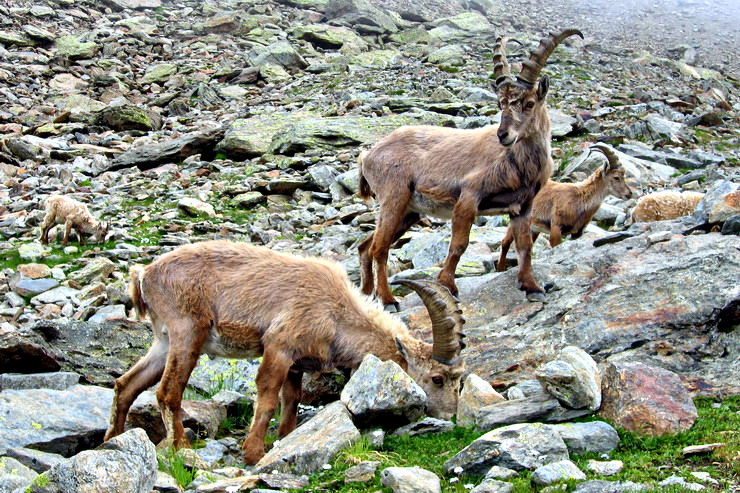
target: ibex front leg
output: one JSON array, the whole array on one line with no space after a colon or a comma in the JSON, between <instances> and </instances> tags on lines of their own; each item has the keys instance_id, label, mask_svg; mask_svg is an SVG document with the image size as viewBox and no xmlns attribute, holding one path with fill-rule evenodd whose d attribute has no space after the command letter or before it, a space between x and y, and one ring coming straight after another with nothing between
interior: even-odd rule
<instances>
[{"instance_id":1,"label":"ibex front leg","mask_svg":"<svg viewBox=\"0 0 740 493\"><path fill-rule=\"evenodd\" d=\"M512 216L510 228L512 229L518 257L518 267L519 265L518 280L520 285L520 289L526 292L527 299L530 301L545 301L544 292L537 283L532 273L531 256L533 241L531 231L531 224L529 214L524 215Z\"/></svg>"},{"instance_id":2,"label":"ibex front leg","mask_svg":"<svg viewBox=\"0 0 740 493\"><path fill-rule=\"evenodd\" d=\"M471 194L463 193L453 209L452 222L452 234L448 254L443 267L438 277L440 283L449 289L452 294L457 295L458 291L455 282L455 271L461 257L466 250L469 243L469 237L471 228L476 216L478 207L478 200Z\"/></svg>"},{"instance_id":3,"label":"ibex front leg","mask_svg":"<svg viewBox=\"0 0 740 493\"><path fill-rule=\"evenodd\" d=\"M285 381L292 364L292 360L280 350L274 347L266 346L263 353L263 359L256 376L257 397L253 419L249 434L243 445L244 460L248 464L256 464L264 455L264 439L268 429L270 421L277 407L280 389Z\"/></svg>"}]
</instances>

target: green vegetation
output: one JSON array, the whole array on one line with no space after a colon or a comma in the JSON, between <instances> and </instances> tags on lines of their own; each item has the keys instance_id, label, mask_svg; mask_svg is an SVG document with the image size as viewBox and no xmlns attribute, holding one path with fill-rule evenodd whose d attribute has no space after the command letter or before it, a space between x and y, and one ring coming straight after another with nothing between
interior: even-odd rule
<instances>
[{"instance_id":1,"label":"green vegetation","mask_svg":"<svg viewBox=\"0 0 740 493\"><path fill-rule=\"evenodd\" d=\"M715 400L707 398L697 398L696 403L700 417L690 430L673 435L660 437L641 437L620 429L620 445L609 455L611 460L622 460L626 466L620 474L608 477L595 475L589 472L586 466L589 459L602 460L597 453L573 457L573 461L592 479L656 484L674 473L691 482L690 471L706 471L727 490L740 479L740 395L723 400L720 408L714 408ZM379 476L367 483L344 483L344 471L362 461L380 461L378 472L387 467L398 466L403 467L418 466L433 472L442 478L442 492L466 492L465 485L480 483L481 478L463 477L453 484L443 467L443 463L484 433L462 428L457 428L447 433L411 437L387 436L382 449L374 450L364 438L341 453L332 464L332 468L313 475L309 486L303 492L338 492L353 493L391 491L381 487ZM721 442L728 444L712 454L683 457L681 451L685 446ZM512 481L515 492L538 491L531 483L531 472L525 471ZM593 421L601 418L589 417L577 421ZM571 491L576 482L567 482ZM681 491L662 489L659 491Z\"/></svg>"},{"instance_id":2,"label":"green vegetation","mask_svg":"<svg viewBox=\"0 0 740 493\"><path fill-rule=\"evenodd\" d=\"M173 477L178 484L183 487L187 487L196 477L196 470L193 469L187 466L182 456L178 451L171 447L158 456L158 464L159 470L168 474Z\"/></svg>"}]
</instances>

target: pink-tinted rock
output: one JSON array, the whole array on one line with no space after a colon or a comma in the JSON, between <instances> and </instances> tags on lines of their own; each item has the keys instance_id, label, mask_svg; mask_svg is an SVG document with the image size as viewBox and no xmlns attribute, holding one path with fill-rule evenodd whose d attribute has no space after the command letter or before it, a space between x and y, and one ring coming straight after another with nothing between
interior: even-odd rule
<instances>
[{"instance_id":1,"label":"pink-tinted rock","mask_svg":"<svg viewBox=\"0 0 740 493\"><path fill-rule=\"evenodd\" d=\"M28 278L33 279L43 278L51 276L51 269L47 265L43 264L33 263L25 264L18 265L17 270L19 272L24 276Z\"/></svg>"},{"instance_id":2,"label":"pink-tinted rock","mask_svg":"<svg viewBox=\"0 0 740 493\"><path fill-rule=\"evenodd\" d=\"M611 363L607 365L602 383L602 406L599 414L613 423L627 430L643 435L659 436L689 429L697 418L697 411L690 394L686 390L677 374L664 369L652 367L639 363Z\"/></svg>"}]
</instances>

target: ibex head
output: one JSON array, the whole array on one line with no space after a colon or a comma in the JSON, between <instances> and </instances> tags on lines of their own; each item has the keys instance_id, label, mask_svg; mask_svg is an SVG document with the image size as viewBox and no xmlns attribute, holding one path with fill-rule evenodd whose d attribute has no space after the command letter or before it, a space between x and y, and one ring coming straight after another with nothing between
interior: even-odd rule
<instances>
[{"instance_id":1,"label":"ibex head","mask_svg":"<svg viewBox=\"0 0 740 493\"><path fill-rule=\"evenodd\" d=\"M407 372L426 393L428 398L427 413L430 416L449 420L456 412L461 379L465 371L465 366L460 356L460 352L464 347L462 327L465 321L457 301L443 285L429 280L397 280L392 284L402 284L416 291L424 303L431 319L433 338L433 344L420 346L421 354L404 346L403 342L396 338L398 350L408 364Z\"/></svg>"},{"instance_id":2,"label":"ibex head","mask_svg":"<svg viewBox=\"0 0 740 493\"><path fill-rule=\"evenodd\" d=\"M600 152L607 158L607 162L603 166L602 171L605 180L607 184L607 188L611 194L619 198L628 199L632 197L632 191L625 180L625 171L622 167L616 154L612 148L605 144L598 143L590 147L589 150L595 150Z\"/></svg>"},{"instance_id":3,"label":"ibex head","mask_svg":"<svg viewBox=\"0 0 740 493\"><path fill-rule=\"evenodd\" d=\"M551 34L541 40L539 45L531 54L528 60L524 61L522 71L515 79L511 74L506 55L506 46L508 39L504 37L497 38L494 48L494 74L496 78L496 88L499 98L499 106L502 111L501 122L497 133L500 143L505 146L513 145L520 139L525 138L537 130L536 119L541 118L546 118L544 103L549 86L549 78L544 76L538 80L539 75L547 60L558 44L571 35L577 35L583 38L582 32L575 29L563 30L560 34Z\"/></svg>"}]
</instances>

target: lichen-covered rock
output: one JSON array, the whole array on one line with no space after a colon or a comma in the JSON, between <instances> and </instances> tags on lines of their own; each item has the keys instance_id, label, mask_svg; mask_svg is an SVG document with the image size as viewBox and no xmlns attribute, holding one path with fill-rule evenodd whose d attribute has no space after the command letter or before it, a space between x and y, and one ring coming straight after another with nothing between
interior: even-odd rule
<instances>
[{"instance_id":1,"label":"lichen-covered rock","mask_svg":"<svg viewBox=\"0 0 740 493\"><path fill-rule=\"evenodd\" d=\"M468 427L475 426L476 417L480 408L499 402L505 401L504 397L493 389L490 384L474 373L471 373L465 380L460 397L457 402L457 422L458 426Z\"/></svg>"},{"instance_id":2,"label":"lichen-covered rock","mask_svg":"<svg viewBox=\"0 0 740 493\"><path fill-rule=\"evenodd\" d=\"M121 106L112 106L105 109L98 114L97 119L98 124L105 125L115 130L123 131L126 130L140 130L144 131L157 130L161 128L162 122L160 117L154 113L138 107L129 105L123 105Z\"/></svg>"},{"instance_id":3,"label":"lichen-covered rock","mask_svg":"<svg viewBox=\"0 0 740 493\"><path fill-rule=\"evenodd\" d=\"M616 448L619 442L619 437L617 432L610 424L600 421L577 423L569 423L554 425L550 425L553 430L557 432L566 444L570 453L574 455L578 455L590 452L599 453L607 453Z\"/></svg>"},{"instance_id":4,"label":"lichen-covered rock","mask_svg":"<svg viewBox=\"0 0 740 493\"><path fill-rule=\"evenodd\" d=\"M0 456L0 492L9 493L16 491L18 489L23 489L29 485L39 474L13 458Z\"/></svg>"},{"instance_id":5,"label":"lichen-covered rock","mask_svg":"<svg viewBox=\"0 0 740 493\"><path fill-rule=\"evenodd\" d=\"M342 52L347 53L358 53L367 49L368 45L363 39L352 30L342 27L323 24L312 24L314 25L298 26L293 30L293 34L296 38L305 39L317 46L322 48L337 49L342 48Z\"/></svg>"},{"instance_id":6,"label":"lichen-covered rock","mask_svg":"<svg viewBox=\"0 0 740 493\"><path fill-rule=\"evenodd\" d=\"M553 462L537 468L532 474L532 481L536 484L543 486L549 485L556 482L566 480L582 480L586 479L586 475L570 460L564 460Z\"/></svg>"},{"instance_id":7,"label":"lichen-covered rock","mask_svg":"<svg viewBox=\"0 0 740 493\"><path fill-rule=\"evenodd\" d=\"M432 433L440 433L450 431L455 428L455 423L448 421L429 417L425 417L420 421L403 426L394 431L393 434L399 436L407 435L410 436L415 436Z\"/></svg>"},{"instance_id":8,"label":"lichen-covered rock","mask_svg":"<svg viewBox=\"0 0 740 493\"><path fill-rule=\"evenodd\" d=\"M603 397L602 406L599 414L622 428L644 435L658 436L690 429L698 416L697 411L690 394L685 389L678 375L670 371L660 368L651 367L641 363L615 363L606 366L603 384Z\"/></svg>"},{"instance_id":9,"label":"lichen-covered rock","mask_svg":"<svg viewBox=\"0 0 740 493\"><path fill-rule=\"evenodd\" d=\"M94 281L104 280L117 269L115 264L110 260L104 257L98 257L90 261L81 269L69 275L69 279L74 281L82 285L86 285L91 283Z\"/></svg>"},{"instance_id":10,"label":"lichen-covered rock","mask_svg":"<svg viewBox=\"0 0 740 493\"><path fill-rule=\"evenodd\" d=\"M277 443L273 447L258 463L255 467L258 472L270 472L274 470L299 474L310 474L320 469L323 465L331 462L338 452L360 438L360 433L352 422L350 414L341 402L336 402L327 406L316 415Z\"/></svg>"},{"instance_id":11,"label":"lichen-covered rock","mask_svg":"<svg viewBox=\"0 0 740 493\"><path fill-rule=\"evenodd\" d=\"M488 430L501 425L543 420L560 407L558 400L549 396L545 396L498 402L490 405L479 408L475 416L475 427L481 430Z\"/></svg>"},{"instance_id":12,"label":"lichen-covered rock","mask_svg":"<svg viewBox=\"0 0 740 493\"><path fill-rule=\"evenodd\" d=\"M619 460L605 461L599 461L591 459L588 462L588 469L596 474L604 476L609 476L617 474L622 471L624 467L624 463Z\"/></svg>"},{"instance_id":13,"label":"lichen-covered rock","mask_svg":"<svg viewBox=\"0 0 740 493\"><path fill-rule=\"evenodd\" d=\"M619 481L619 482L600 480L590 480L578 484L574 490L574 493L617 493L626 492L641 491L650 489L649 486L643 485L629 481Z\"/></svg>"},{"instance_id":14,"label":"lichen-covered rock","mask_svg":"<svg viewBox=\"0 0 740 493\"><path fill-rule=\"evenodd\" d=\"M0 391L5 390L19 390L45 388L59 390L64 390L78 384L80 378L79 374L71 372L51 372L49 373L23 374L16 374L10 373L0 374Z\"/></svg>"},{"instance_id":15,"label":"lichen-covered rock","mask_svg":"<svg viewBox=\"0 0 740 493\"><path fill-rule=\"evenodd\" d=\"M83 59L88 59L93 57L97 54L99 47L95 42L84 42L75 36L71 35L58 38L55 43L57 51L61 56L66 57L72 60Z\"/></svg>"},{"instance_id":16,"label":"lichen-covered rock","mask_svg":"<svg viewBox=\"0 0 740 493\"><path fill-rule=\"evenodd\" d=\"M400 366L392 361L382 361L372 354L368 354L350 379L341 393L341 400L352 414L355 422L363 429L377 424L388 429L415 421L422 416L426 407L426 394Z\"/></svg>"},{"instance_id":17,"label":"lichen-covered rock","mask_svg":"<svg viewBox=\"0 0 740 493\"><path fill-rule=\"evenodd\" d=\"M391 489L393 493L441 493L441 487L439 478L433 473L427 470L417 467L390 467L381 471L381 484L386 487Z\"/></svg>"},{"instance_id":18,"label":"lichen-covered rock","mask_svg":"<svg viewBox=\"0 0 740 493\"><path fill-rule=\"evenodd\" d=\"M286 70L307 68L308 64L289 41L280 41L266 46L257 46L247 53L245 57L252 66L259 67L267 65L276 65L281 67Z\"/></svg>"},{"instance_id":19,"label":"lichen-covered rock","mask_svg":"<svg viewBox=\"0 0 740 493\"><path fill-rule=\"evenodd\" d=\"M155 447L148 439L145 432L140 429L133 429L106 442L96 449L82 452L68 460L57 465L35 479L30 488L30 493L59 493L105 491L112 493L138 493L151 491L157 476L157 459Z\"/></svg>"},{"instance_id":20,"label":"lichen-covered rock","mask_svg":"<svg viewBox=\"0 0 740 493\"><path fill-rule=\"evenodd\" d=\"M20 390L4 390L0 395L0 415L5 419L0 430L0 456L8 449L18 447L31 447L44 451L58 453L68 457L81 450L87 449L102 442L103 435L109 424L109 413L113 395L113 390L92 386L77 385L65 390L40 389Z\"/></svg>"},{"instance_id":21,"label":"lichen-covered rock","mask_svg":"<svg viewBox=\"0 0 740 493\"><path fill-rule=\"evenodd\" d=\"M574 346L568 346L562 350L557 360L544 364L536 373L536 377L547 391L559 400L563 405L573 409L587 408L592 411L597 410L601 403L601 377L595 361L583 350Z\"/></svg>"},{"instance_id":22,"label":"lichen-covered rock","mask_svg":"<svg viewBox=\"0 0 740 493\"><path fill-rule=\"evenodd\" d=\"M167 63L162 63L160 64L154 64L149 66L142 78L142 82L148 84L165 82L178 72L178 65Z\"/></svg>"},{"instance_id":23,"label":"lichen-covered rock","mask_svg":"<svg viewBox=\"0 0 740 493\"><path fill-rule=\"evenodd\" d=\"M471 493L511 493L513 490L513 484L504 481L500 481L495 479L486 479L477 486L471 490Z\"/></svg>"},{"instance_id":24,"label":"lichen-covered rock","mask_svg":"<svg viewBox=\"0 0 740 493\"><path fill-rule=\"evenodd\" d=\"M540 423L523 423L503 427L491 431L477 439L444 464L446 471L453 472L459 466L464 474L483 476L493 466L497 465L519 471L527 469L532 470L549 463L568 459L568 452L565 444L558 434L549 427Z\"/></svg>"},{"instance_id":25,"label":"lichen-covered rock","mask_svg":"<svg viewBox=\"0 0 740 493\"><path fill-rule=\"evenodd\" d=\"M24 465L38 473L42 473L48 470L55 465L66 460L63 456L56 454L24 447L19 447L15 448L11 448L6 451L7 455L17 460Z\"/></svg>"}]
</instances>

